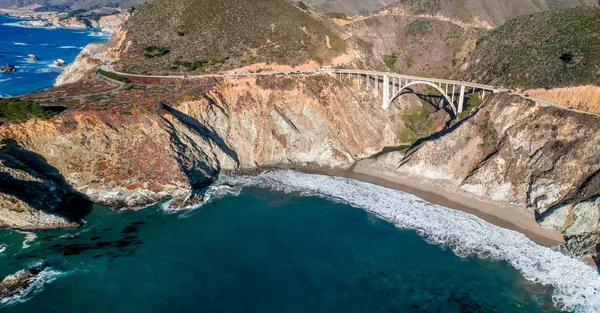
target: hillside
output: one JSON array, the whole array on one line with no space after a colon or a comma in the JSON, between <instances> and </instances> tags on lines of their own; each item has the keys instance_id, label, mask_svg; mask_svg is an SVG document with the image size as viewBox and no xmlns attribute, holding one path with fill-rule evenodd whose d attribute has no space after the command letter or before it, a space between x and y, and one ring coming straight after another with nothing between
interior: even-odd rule
<instances>
[{"instance_id":1,"label":"hillside","mask_svg":"<svg viewBox=\"0 0 600 313\"><path fill-rule=\"evenodd\" d=\"M81 9L99 8L106 7L127 9L133 7L137 7L143 4L147 0L0 0L0 8L20 8L32 5L38 5L37 11L54 11L63 12Z\"/></svg>"},{"instance_id":2,"label":"hillside","mask_svg":"<svg viewBox=\"0 0 600 313\"><path fill-rule=\"evenodd\" d=\"M324 12L333 12L351 14L365 14L379 10L389 5L397 2L399 0L304 0L303 2L305 3L313 9ZM290 2L295 2L297 1L290 0Z\"/></svg>"},{"instance_id":3,"label":"hillside","mask_svg":"<svg viewBox=\"0 0 600 313\"><path fill-rule=\"evenodd\" d=\"M391 71L410 75L449 78L459 69L465 58L475 47L476 41L485 31L470 28L463 28L451 22L432 19L387 15L381 15L344 25L345 32L353 35L348 41L360 50L362 55L367 56L362 60L367 68L375 68L382 71Z\"/></svg>"},{"instance_id":4,"label":"hillside","mask_svg":"<svg viewBox=\"0 0 600 313\"><path fill-rule=\"evenodd\" d=\"M396 4L389 7L404 11L411 14L436 15L485 28L492 28L500 26L512 18L521 15L544 11L571 8L579 6L599 6L598 1L594 0L506 0L502 1L492 0L455 0L451 1L443 0L401 0Z\"/></svg>"},{"instance_id":5,"label":"hillside","mask_svg":"<svg viewBox=\"0 0 600 313\"><path fill-rule=\"evenodd\" d=\"M480 42L463 68L462 79L513 88L529 89L534 88L549 88L596 84L600 83L600 36L600 10L590 8L586 9L579 8L552 12L546 12L520 17L509 22L492 32Z\"/></svg>"},{"instance_id":6,"label":"hillside","mask_svg":"<svg viewBox=\"0 0 600 313\"><path fill-rule=\"evenodd\" d=\"M115 64L121 71L142 73L147 72L180 72L184 71L201 72L227 70L258 63L272 63L296 66L312 61L314 65L331 63L334 58L345 54L347 49L345 42L308 13L289 3L282 0L191 0L155 0L140 7L125 25L122 32L114 37L111 42L112 49L120 60Z\"/></svg>"}]
</instances>

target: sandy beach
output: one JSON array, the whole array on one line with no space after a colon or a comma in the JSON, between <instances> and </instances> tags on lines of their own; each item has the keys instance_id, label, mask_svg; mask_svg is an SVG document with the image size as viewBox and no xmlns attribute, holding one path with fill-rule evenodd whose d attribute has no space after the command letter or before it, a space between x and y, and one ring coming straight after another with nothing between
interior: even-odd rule
<instances>
[{"instance_id":1,"label":"sandy beach","mask_svg":"<svg viewBox=\"0 0 600 313\"><path fill-rule=\"evenodd\" d=\"M326 174L354 179L398 190L412 194L432 203L453 209L463 211L479 217L488 222L501 227L517 231L525 235L532 240L542 245L550 247L564 242L563 235L552 229L541 227L535 220L533 212L528 211L523 207L506 203L496 202L473 195L453 186L449 182L425 180L421 177L409 176L391 170L382 163L374 159L368 159L357 162L349 171L339 170L325 171Z\"/></svg>"}]
</instances>

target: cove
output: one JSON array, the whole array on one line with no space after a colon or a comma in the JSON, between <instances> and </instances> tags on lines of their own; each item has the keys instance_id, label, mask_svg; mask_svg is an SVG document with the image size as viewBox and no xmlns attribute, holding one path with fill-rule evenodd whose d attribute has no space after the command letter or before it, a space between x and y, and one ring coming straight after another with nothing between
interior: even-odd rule
<instances>
[{"instance_id":1,"label":"cove","mask_svg":"<svg viewBox=\"0 0 600 313\"><path fill-rule=\"evenodd\" d=\"M164 203L135 211L116 211L98 206L86 219L87 223L82 229L36 232L37 237L24 244L25 234L10 230L0 230L0 241L7 245L7 250L0 255L0 274L4 276L37 262L46 262L51 268L50 274L26 295L3 304L5 312L62 312L366 312L557 312L550 297L552 287L527 282L519 272L505 262L473 257L460 258L449 249L428 243L414 231L399 229L392 224L366 211L331 199L294 192L282 192L260 187L233 188L223 185L215 189L209 202L194 210L167 212Z\"/></svg>"}]
</instances>

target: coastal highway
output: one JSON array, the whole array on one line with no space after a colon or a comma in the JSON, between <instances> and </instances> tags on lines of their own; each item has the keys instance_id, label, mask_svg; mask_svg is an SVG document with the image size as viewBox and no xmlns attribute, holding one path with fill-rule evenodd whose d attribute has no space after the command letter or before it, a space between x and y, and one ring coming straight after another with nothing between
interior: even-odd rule
<instances>
[{"instance_id":1,"label":"coastal highway","mask_svg":"<svg viewBox=\"0 0 600 313\"><path fill-rule=\"evenodd\" d=\"M193 75L149 75L126 73L112 69L113 59L103 58L98 54L94 54L92 58L102 61L100 68L104 71L127 77L149 78L160 79L196 79L213 78L270 76L283 75L287 76L302 75L307 75L330 74L338 71L334 67L344 66L353 63L362 57L358 54L352 60L342 63L307 71L279 71L251 73L252 72L237 72L233 71L228 73ZM511 95L516 96L538 103L544 107L554 107L560 109L593 116L600 117L600 114L596 114L566 107L541 99L532 97L527 94L504 88L494 86L451 80L402 75L404 77L408 77L415 80L422 79L446 84L467 85L475 87L484 90L492 90L496 93L508 93ZM390 75L389 76L397 75L397 73L382 72L361 70L343 69L344 73L369 75L376 76Z\"/></svg>"}]
</instances>

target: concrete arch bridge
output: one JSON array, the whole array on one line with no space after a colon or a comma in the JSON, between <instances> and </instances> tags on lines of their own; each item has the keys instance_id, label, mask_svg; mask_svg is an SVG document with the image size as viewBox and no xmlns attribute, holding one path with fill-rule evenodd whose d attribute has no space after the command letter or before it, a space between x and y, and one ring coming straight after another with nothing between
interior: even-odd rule
<instances>
[{"instance_id":1,"label":"concrete arch bridge","mask_svg":"<svg viewBox=\"0 0 600 313\"><path fill-rule=\"evenodd\" d=\"M362 88L373 91L377 95L382 97L382 109L386 110L407 88L420 85L429 86L437 90L441 94L444 99L444 104L449 106L455 116L463 111L465 99L465 94L480 92L483 99L487 93L507 92L509 90L487 85L450 80L431 78L412 76L393 73L360 70L344 69L327 69L326 72L342 81L344 79L358 79L358 88Z\"/></svg>"}]
</instances>

